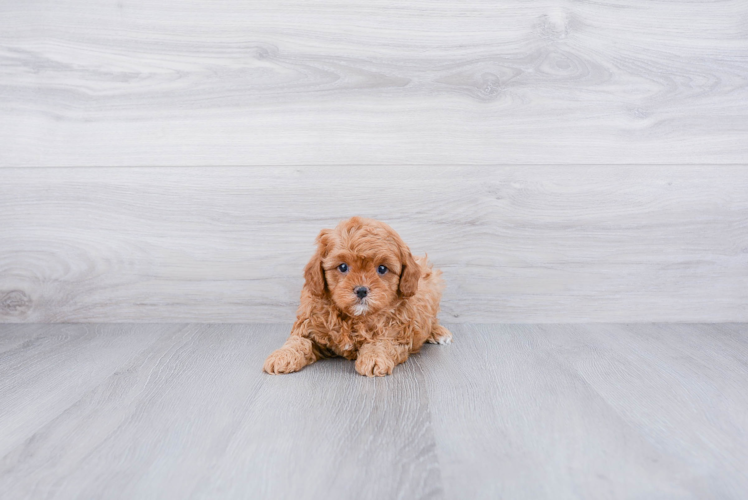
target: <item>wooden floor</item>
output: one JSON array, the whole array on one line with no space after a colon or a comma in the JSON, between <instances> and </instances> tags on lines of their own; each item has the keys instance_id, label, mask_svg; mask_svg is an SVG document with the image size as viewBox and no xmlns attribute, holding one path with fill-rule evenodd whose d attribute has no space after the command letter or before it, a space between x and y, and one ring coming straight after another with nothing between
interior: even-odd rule
<instances>
[{"instance_id":1,"label":"wooden floor","mask_svg":"<svg viewBox=\"0 0 748 500\"><path fill-rule=\"evenodd\" d=\"M455 343L449 346L428 346L385 379L369 379L356 375L352 362L328 359L290 376L267 376L260 371L264 357L282 342L289 328L283 325L34 324L0 326L0 489L6 498L378 498L745 498L748 478L748 324L665 325L454 325Z\"/></svg>"}]
</instances>

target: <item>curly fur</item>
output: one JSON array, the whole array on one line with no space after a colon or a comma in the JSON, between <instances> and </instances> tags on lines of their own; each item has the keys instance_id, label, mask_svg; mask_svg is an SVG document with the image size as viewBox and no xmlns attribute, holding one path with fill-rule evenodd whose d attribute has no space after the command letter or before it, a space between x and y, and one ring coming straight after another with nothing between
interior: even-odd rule
<instances>
[{"instance_id":1,"label":"curly fur","mask_svg":"<svg viewBox=\"0 0 748 500\"><path fill-rule=\"evenodd\" d=\"M425 257L414 257L399 235L386 224L374 220L354 217L341 223L333 230L323 229L317 237L317 251L304 270L305 281L295 323L287 342L267 358L263 368L267 373L275 374L295 372L321 358L339 356L356 361L355 369L364 376L382 376L391 374L395 366L406 361L409 355L418 351L424 342L445 344L451 342L452 334L438 322L437 315L444 284L439 270L434 270ZM368 295L361 300L355 293L357 287L368 287ZM383 275L376 271L381 264L388 270ZM347 272L339 271L340 264L347 264Z\"/></svg>"}]
</instances>

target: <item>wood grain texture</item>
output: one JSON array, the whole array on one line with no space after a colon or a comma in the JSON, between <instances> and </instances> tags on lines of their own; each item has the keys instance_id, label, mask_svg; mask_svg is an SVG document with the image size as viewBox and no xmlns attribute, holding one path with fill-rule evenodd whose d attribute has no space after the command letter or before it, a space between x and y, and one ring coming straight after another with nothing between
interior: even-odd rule
<instances>
[{"instance_id":1,"label":"wood grain texture","mask_svg":"<svg viewBox=\"0 0 748 500\"><path fill-rule=\"evenodd\" d=\"M0 489L8 498L227 498L371 499L380 498L535 498L539 499L696 498L741 499L748 485L744 464L748 461L748 324L698 325L451 325L456 342L449 346L427 346L387 378L370 379L357 375L351 362L339 359L321 361L292 376L271 376L261 373L262 359L283 341L291 325L192 325L0 325L0 339L26 335L29 341L12 353L0 353ZM22 415L29 415L22 434L13 432ZM59 363L51 363L50 351L60 351Z\"/></svg>"},{"instance_id":2,"label":"wood grain texture","mask_svg":"<svg viewBox=\"0 0 748 500\"><path fill-rule=\"evenodd\" d=\"M31 1L2 3L0 15L0 166L119 166L373 164L658 163L744 163L748 161L748 4L742 0L580 2L575 0L410 2L316 1L312 7L305 1L206 2L199 0Z\"/></svg>"},{"instance_id":3,"label":"wood grain texture","mask_svg":"<svg viewBox=\"0 0 748 500\"><path fill-rule=\"evenodd\" d=\"M96 386L72 394L68 406L41 412L46 421L24 440L4 433L0 438L0 489L13 498L352 498L372 499L383 498L432 498L441 492L433 438L430 433L422 373L414 363L400 370L399 377L373 381L356 374L352 363L336 359L307 371L300 377L271 377L261 372L264 356L283 343L290 326L184 325L160 335L151 334L151 348L135 357L124 356ZM122 327L97 327L96 346L67 348L95 357L103 346L123 345ZM5 372L12 385L31 399L46 395L46 390L25 382L29 368ZM45 368L49 385L62 377L71 385L86 375L86 368L70 365ZM30 367L40 354L31 345L25 355ZM4 414L0 416L0 429L8 429ZM8 401L6 393L0 390L0 401ZM143 327L128 326L133 332Z\"/></svg>"},{"instance_id":4,"label":"wood grain texture","mask_svg":"<svg viewBox=\"0 0 748 500\"><path fill-rule=\"evenodd\" d=\"M303 280L301 271L313 252L313 241L319 230L355 214L383 219L397 229L416 254L427 253L436 266L444 270L447 286L443 302L443 319L452 322L748 321L748 169L743 167L625 166L545 167L277 168L158 168L4 169L0 171L0 321L13 322L262 322L293 321Z\"/></svg>"},{"instance_id":5,"label":"wood grain texture","mask_svg":"<svg viewBox=\"0 0 748 500\"><path fill-rule=\"evenodd\" d=\"M748 330L745 325L517 325L453 326L456 342L449 350L429 349L417 362L424 371L445 494L449 498L742 498L748 486L748 476L742 464L748 462L748 393L745 380L748 375Z\"/></svg>"},{"instance_id":6,"label":"wood grain texture","mask_svg":"<svg viewBox=\"0 0 748 500\"><path fill-rule=\"evenodd\" d=\"M10 338L16 341L12 348L3 348L0 352L0 415L3 437L0 441L0 456L5 456L18 444L34 438L38 429L79 401L81 397L115 374L121 365L141 352L151 347L164 332L176 332L179 326L146 326L132 327L89 325L57 325L53 328L42 325L33 325L22 329L8 325L2 327L0 338ZM25 340L18 345L19 334ZM74 375L66 378L66 372Z\"/></svg>"}]
</instances>

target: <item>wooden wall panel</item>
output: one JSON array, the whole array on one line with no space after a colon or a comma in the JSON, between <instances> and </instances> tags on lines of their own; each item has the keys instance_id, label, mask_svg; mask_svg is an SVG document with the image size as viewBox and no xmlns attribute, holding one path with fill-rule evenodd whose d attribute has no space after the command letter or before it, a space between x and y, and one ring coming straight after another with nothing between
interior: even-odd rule
<instances>
[{"instance_id":1,"label":"wooden wall panel","mask_svg":"<svg viewBox=\"0 0 748 500\"><path fill-rule=\"evenodd\" d=\"M0 5L0 166L137 166L419 164L719 164L748 162L748 4L744 0L638 1L581 2L576 0L430 1L321 1L87 0L28 0Z\"/></svg>"},{"instance_id":2,"label":"wooden wall panel","mask_svg":"<svg viewBox=\"0 0 748 500\"><path fill-rule=\"evenodd\" d=\"M448 286L442 306L445 322L636 322L659 321L692 322L748 321L748 169L741 166L678 166L358 167L257 167L0 169L0 322L267 322L292 321L302 281L302 269L313 250L316 232L354 214L381 218L397 229L417 254L426 252L445 273Z\"/></svg>"}]
</instances>

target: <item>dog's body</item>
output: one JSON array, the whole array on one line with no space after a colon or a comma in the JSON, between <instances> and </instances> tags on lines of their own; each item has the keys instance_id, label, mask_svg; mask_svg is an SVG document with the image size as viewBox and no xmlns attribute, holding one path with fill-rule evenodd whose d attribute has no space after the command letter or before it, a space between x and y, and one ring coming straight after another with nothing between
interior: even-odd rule
<instances>
[{"instance_id":1,"label":"dog's body","mask_svg":"<svg viewBox=\"0 0 748 500\"><path fill-rule=\"evenodd\" d=\"M443 285L440 271L432 269L426 257L414 258L397 233L382 222L355 217L341 223L333 230L323 230L317 238L318 250L305 269L305 281L296 320L289 338L284 345L269 356L264 365L265 372L273 374L294 372L323 357L340 356L356 361L356 369L361 375L380 376L391 374L394 366L403 362L426 342L445 344L451 342L452 334L438 322L437 316Z\"/></svg>"}]
</instances>

